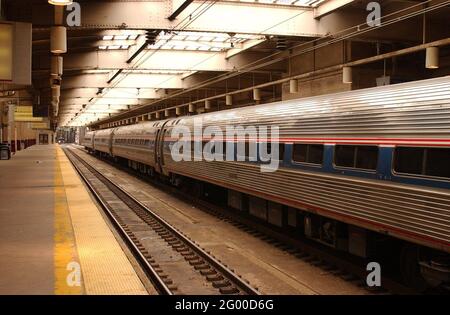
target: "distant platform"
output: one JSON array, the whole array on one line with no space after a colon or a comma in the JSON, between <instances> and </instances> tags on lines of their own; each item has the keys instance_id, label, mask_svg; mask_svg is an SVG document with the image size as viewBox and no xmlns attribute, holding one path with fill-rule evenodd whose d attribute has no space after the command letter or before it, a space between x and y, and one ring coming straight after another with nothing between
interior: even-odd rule
<instances>
[{"instance_id":1,"label":"distant platform","mask_svg":"<svg viewBox=\"0 0 450 315\"><path fill-rule=\"evenodd\" d=\"M120 246L80 178L58 145L43 145L31 147L14 155L11 160L0 162L0 294L148 294L130 262Z\"/></svg>"}]
</instances>

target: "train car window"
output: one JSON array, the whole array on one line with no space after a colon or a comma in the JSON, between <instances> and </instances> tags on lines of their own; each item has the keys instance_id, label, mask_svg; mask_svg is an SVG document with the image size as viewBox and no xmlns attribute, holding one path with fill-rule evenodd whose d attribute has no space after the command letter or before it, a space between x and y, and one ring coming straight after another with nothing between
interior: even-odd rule
<instances>
[{"instance_id":1,"label":"train car window","mask_svg":"<svg viewBox=\"0 0 450 315\"><path fill-rule=\"evenodd\" d=\"M282 161L283 159L284 161L285 144L283 143L275 143L275 145L278 145L278 160ZM268 155L271 155L272 153L272 145L274 145L270 142L265 142L267 143L259 143L259 146L266 146L266 151Z\"/></svg>"},{"instance_id":2,"label":"train car window","mask_svg":"<svg viewBox=\"0 0 450 315\"><path fill-rule=\"evenodd\" d=\"M209 149L207 150L213 154L215 154L215 146L213 141L210 145L207 144L211 142L208 140L209 141L204 140L203 142L202 140L202 150L205 151L205 149ZM208 147L206 146L208 145Z\"/></svg>"},{"instance_id":3,"label":"train car window","mask_svg":"<svg viewBox=\"0 0 450 315\"><path fill-rule=\"evenodd\" d=\"M319 164L323 164L324 146L325 145L317 144L312 144L314 145L309 145L308 156L308 163Z\"/></svg>"},{"instance_id":4,"label":"train car window","mask_svg":"<svg viewBox=\"0 0 450 315\"><path fill-rule=\"evenodd\" d=\"M427 156L425 174L430 176L434 176L450 178L450 148L427 148Z\"/></svg>"},{"instance_id":5,"label":"train car window","mask_svg":"<svg viewBox=\"0 0 450 315\"><path fill-rule=\"evenodd\" d=\"M250 141L246 141L245 144L245 160L248 161L257 161L257 143ZM251 151L251 149L256 151L255 152ZM254 148L256 149L253 149Z\"/></svg>"},{"instance_id":6,"label":"train car window","mask_svg":"<svg viewBox=\"0 0 450 315\"><path fill-rule=\"evenodd\" d=\"M235 149L235 153L236 157L243 157L241 156L246 157L247 147L244 142L244 151L242 155L240 151L242 146L242 141L239 141L239 139L236 143Z\"/></svg>"},{"instance_id":7,"label":"train car window","mask_svg":"<svg viewBox=\"0 0 450 315\"><path fill-rule=\"evenodd\" d=\"M356 162L355 166L356 168L367 169L375 170L377 168L378 156L378 147L374 146L359 146L361 147L356 147Z\"/></svg>"},{"instance_id":8,"label":"train car window","mask_svg":"<svg viewBox=\"0 0 450 315\"><path fill-rule=\"evenodd\" d=\"M441 177L450 178L450 148L434 148L400 147L395 148L394 161L394 171L399 173L423 175L426 176Z\"/></svg>"},{"instance_id":9,"label":"train car window","mask_svg":"<svg viewBox=\"0 0 450 315\"><path fill-rule=\"evenodd\" d=\"M335 147L335 163L337 166L350 167L354 167L355 155L355 146L347 146L339 145Z\"/></svg>"},{"instance_id":10,"label":"train car window","mask_svg":"<svg viewBox=\"0 0 450 315\"><path fill-rule=\"evenodd\" d=\"M308 145L306 144L294 144L293 149L293 161L298 162L305 162L307 161L307 157Z\"/></svg>"},{"instance_id":11,"label":"train car window","mask_svg":"<svg viewBox=\"0 0 450 315\"><path fill-rule=\"evenodd\" d=\"M422 174L424 153L424 148L399 147L395 149L395 155L394 170L399 173L416 174Z\"/></svg>"},{"instance_id":12,"label":"train car window","mask_svg":"<svg viewBox=\"0 0 450 315\"><path fill-rule=\"evenodd\" d=\"M199 141L196 141L195 140L191 142L191 152L192 150L195 154L198 150L200 154L201 152L202 154L205 142L204 141L200 142L200 146L197 150L196 152L196 148L195 144Z\"/></svg>"},{"instance_id":13,"label":"train car window","mask_svg":"<svg viewBox=\"0 0 450 315\"><path fill-rule=\"evenodd\" d=\"M348 167L362 169L371 170L375 170L377 166L378 158L378 146L364 146L342 145L336 145L335 150L335 166Z\"/></svg>"},{"instance_id":14,"label":"train car window","mask_svg":"<svg viewBox=\"0 0 450 315\"><path fill-rule=\"evenodd\" d=\"M293 149L293 161L295 162L317 164L322 165L323 161L324 146L320 144L294 144Z\"/></svg>"},{"instance_id":15,"label":"train car window","mask_svg":"<svg viewBox=\"0 0 450 315\"><path fill-rule=\"evenodd\" d=\"M284 160L285 144L283 143L278 143L279 161L280 160Z\"/></svg>"}]
</instances>

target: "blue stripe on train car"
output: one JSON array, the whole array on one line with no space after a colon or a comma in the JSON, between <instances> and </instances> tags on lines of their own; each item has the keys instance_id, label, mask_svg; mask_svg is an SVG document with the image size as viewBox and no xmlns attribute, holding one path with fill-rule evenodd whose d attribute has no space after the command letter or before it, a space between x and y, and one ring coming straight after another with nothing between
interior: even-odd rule
<instances>
[{"instance_id":1,"label":"blue stripe on train car","mask_svg":"<svg viewBox=\"0 0 450 315\"><path fill-rule=\"evenodd\" d=\"M388 181L418 186L424 186L428 187L450 189L450 180L429 178L416 177L413 175L394 174L393 170L393 159L394 147L379 147L378 162L376 171L369 171L346 168L342 168L334 166L334 145L324 145L323 165L315 165L293 162L291 158L293 155L293 144L285 144L284 152L285 152L282 162L280 166L283 167L308 171L327 173L342 175L361 178ZM164 141L164 150L170 150L172 142ZM234 157L237 158L237 144L234 142ZM247 162L257 164L260 162Z\"/></svg>"}]
</instances>

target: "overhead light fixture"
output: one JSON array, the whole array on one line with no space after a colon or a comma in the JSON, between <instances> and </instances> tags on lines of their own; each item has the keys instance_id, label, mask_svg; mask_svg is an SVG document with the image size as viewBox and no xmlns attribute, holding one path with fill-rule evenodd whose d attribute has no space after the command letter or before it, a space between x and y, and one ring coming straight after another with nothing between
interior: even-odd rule
<instances>
[{"instance_id":1,"label":"overhead light fixture","mask_svg":"<svg viewBox=\"0 0 450 315\"><path fill-rule=\"evenodd\" d=\"M126 40L128 37L128 35L117 35L113 38L116 40Z\"/></svg>"},{"instance_id":2,"label":"overhead light fixture","mask_svg":"<svg viewBox=\"0 0 450 315\"><path fill-rule=\"evenodd\" d=\"M298 81L295 79L291 79L289 82L289 89L291 94L296 93L298 93Z\"/></svg>"},{"instance_id":3,"label":"overhead light fixture","mask_svg":"<svg viewBox=\"0 0 450 315\"><path fill-rule=\"evenodd\" d=\"M74 2L71 0L48 0L48 3L54 5L63 6L70 5Z\"/></svg>"},{"instance_id":4,"label":"overhead light fixture","mask_svg":"<svg viewBox=\"0 0 450 315\"><path fill-rule=\"evenodd\" d=\"M51 59L51 75L60 76L63 74L63 57L59 56L52 56Z\"/></svg>"},{"instance_id":5,"label":"overhead light fixture","mask_svg":"<svg viewBox=\"0 0 450 315\"><path fill-rule=\"evenodd\" d=\"M233 104L233 100L232 95L228 94L226 96L226 104L227 106L231 106Z\"/></svg>"},{"instance_id":6,"label":"overhead light fixture","mask_svg":"<svg viewBox=\"0 0 450 315\"><path fill-rule=\"evenodd\" d=\"M67 51L67 31L65 27L63 26L55 26L51 27L51 52L55 54L59 54L66 53Z\"/></svg>"},{"instance_id":7,"label":"overhead light fixture","mask_svg":"<svg viewBox=\"0 0 450 315\"><path fill-rule=\"evenodd\" d=\"M343 83L346 84L351 84L352 82L352 68L347 66L344 66L343 69Z\"/></svg>"},{"instance_id":8,"label":"overhead light fixture","mask_svg":"<svg viewBox=\"0 0 450 315\"><path fill-rule=\"evenodd\" d=\"M261 96L260 89L258 88L254 88L253 91L253 97L254 101L259 101L261 100Z\"/></svg>"},{"instance_id":9,"label":"overhead light fixture","mask_svg":"<svg viewBox=\"0 0 450 315\"><path fill-rule=\"evenodd\" d=\"M439 68L439 48L437 47L430 47L426 48L426 68L429 69L435 69Z\"/></svg>"}]
</instances>

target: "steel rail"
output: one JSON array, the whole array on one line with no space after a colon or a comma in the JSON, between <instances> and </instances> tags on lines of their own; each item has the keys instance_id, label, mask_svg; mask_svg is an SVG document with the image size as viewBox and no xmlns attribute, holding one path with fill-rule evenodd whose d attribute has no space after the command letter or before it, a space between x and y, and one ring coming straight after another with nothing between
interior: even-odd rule
<instances>
[{"instance_id":1,"label":"steel rail","mask_svg":"<svg viewBox=\"0 0 450 315\"><path fill-rule=\"evenodd\" d=\"M141 202L135 198L110 179L106 177L85 161L77 154L69 149L63 149L66 154L74 165L80 175L94 194L97 200L101 203L102 207L107 209L108 216L111 217L114 224L125 238L132 246L131 247L138 255L139 261L143 260L144 268L148 269L150 277L157 286L157 290L165 294L172 295L173 293L165 284L153 268L148 262L146 258L123 229L121 225L110 211L108 207L97 193L89 181L69 156L70 154L82 164L96 177L103 182L105 182L112 186L149 214L154 219L162 226L166 229L215 269L238 288L240 292L249 295L259 295L261 294L243 279L237 275L228 267L213 257L197 244L188 238L180 231L171 225ZM115 193L119 199L123 198Z\"/></svg>"},{"instance_id":2,"label":"steel rail","mask_svg":"<svg viewBox=\"0 0 450 315\"><path fill-rule=\"evenodd\" d=\"M94 196L96 200L108 216L111 221L115 227L127 244L134 254L135 257L144 269L145 272L149 277L156 290L162 295L174 295L164 282L163 280L149 263L143 254L138 248L122 227L115 217L111 211L110 207L106 204L102 198L97 192L91 183L83 172L74 160L74 159L79 157L71 151L67 149L63 149L70 162L71 162L77 172L86 184L91 192Z\"/></svg>"}]
</instances>

